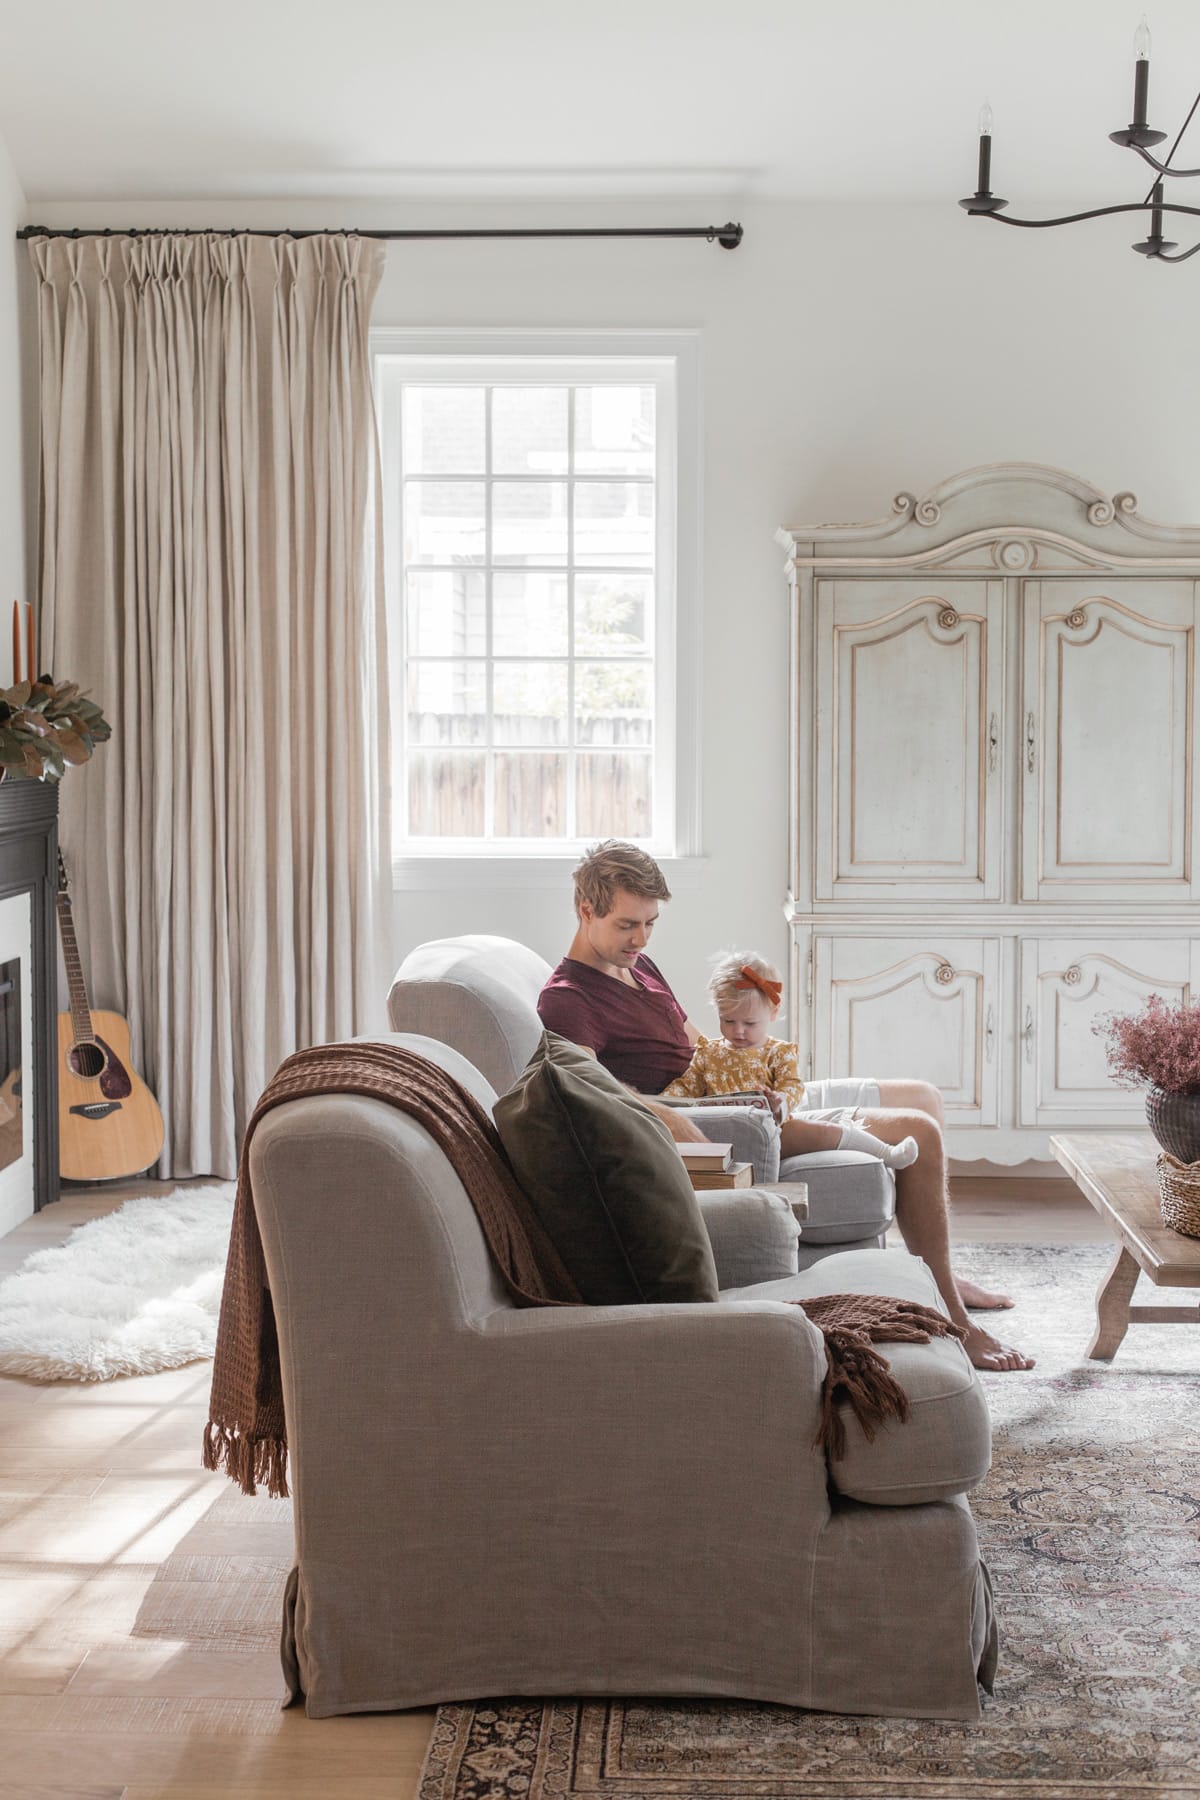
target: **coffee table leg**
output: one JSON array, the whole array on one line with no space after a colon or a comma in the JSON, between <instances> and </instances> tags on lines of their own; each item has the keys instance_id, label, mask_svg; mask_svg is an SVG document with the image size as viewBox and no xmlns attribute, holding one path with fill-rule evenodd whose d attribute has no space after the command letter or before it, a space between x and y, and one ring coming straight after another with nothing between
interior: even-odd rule
<instances>
[{"instance_id":1,"label":"coffee table leg","mask_svg":"<svg viewBox=\"0 0 1200 1800\"><path fill-rule=\"evenodd\" d=\"M1125 1247L1121 1246L1108 1274L1099 1289L1096 1300L1097 1329L1087 1352L1089 1360L1111 1360L1125 1336L1129 1321L1129 1305L1140 1271L1138 1262Z\"/></svg>"}]
</instances>

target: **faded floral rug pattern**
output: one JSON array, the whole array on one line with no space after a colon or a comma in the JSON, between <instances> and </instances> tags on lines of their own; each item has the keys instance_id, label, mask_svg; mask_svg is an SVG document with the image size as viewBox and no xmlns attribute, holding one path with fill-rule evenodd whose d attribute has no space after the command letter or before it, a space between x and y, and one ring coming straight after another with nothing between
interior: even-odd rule
<instances>
[{"instance_id":1,"label":"faded floral rug pattern","mask_svg":"<svg viewBox=\"0 0 1200 1800\"><path fill-rule=\"evenodd\" d=\"M1039 1357L1033 1374L985 1376L995 1429L994 1468L971 1500L995 1589L1001 1639L996 1691L978 1724L840 1717L752 1703L697 1701L496 1701L439 1708L418 1800L1200 1800L1200 1326L1133 1326L1111 1365L1086 1362L1096 1286L1112 1258L1107 1247L982 1246L956 1253L962 1271L1007 1287L1019 1304L1006 1318L1007 1336Z\"/></svg>"}]
</instances>

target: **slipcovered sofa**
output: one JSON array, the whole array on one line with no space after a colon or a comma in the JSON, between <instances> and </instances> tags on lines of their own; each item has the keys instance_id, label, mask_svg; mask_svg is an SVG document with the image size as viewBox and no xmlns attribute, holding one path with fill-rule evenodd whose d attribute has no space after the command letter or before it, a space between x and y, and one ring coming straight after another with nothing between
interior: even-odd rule
<instances>
[{"instance_id":1,"label":"slipcovered sofa","mask_svg":"<svg viewBox=\"0 0 1200 1800\"><path fill-rule=\"evenodd\" d=\"M493 1264L468 1194L437 1144L412 1117L380 1101L352 1095L309 1095L271 1110L254 1133L249 1168L277 1324L295 1501L296 1565L286 1587L283 1657L290 1690L314 1718L494 1695L589 1694L731 1696L841 1712L974 1719L994 1665L996 1626L966 1494L989 1467L990 1427L979 1381L956 1341L888 1344L887 1355L912 1404L910 1422L886 1424L870 1443L847 1416L848 1455L831 1465L817 1443L825 1362L823 1336L792 1300L834 1291L881 1292L939 1303L925 1265L896 1250L841 1253L793 1274L796 1226L782 1197L753 1190L702 1196L722 1290L716 1303L516 1309ZM393 1039L444 1067L487 1108L496 1094L483 1074L441 1042L406 1034Z\"/></svg>"},{"instance_id":2,"label":"slipcovered sofa","mask_svg":"<svg viewBox=\"0 0 1200 1800\"><path fill-rule=\"evenodd\" d=\"M397 972L388 995L388 1019L394 1031L422 1033L446 1043L468 1059L500 1093L510 1087L533 1054L542 1030L535 1003L551 969L544 959L520 943L501 936L474 934L428 941L408 953ZM807 1187L808 1210L797 1249L797 1265L804 1268L834 1250L880 1246L896 1210L893 1173L877 1158L851 1151L824 1151L780 1160L780 1130L767 1111L744 1107L699 1107L688 1114L711 1140L733 1142L735 1159L751 1162L756 1183L803 1181Z\"/></svg>"}]
</instances>

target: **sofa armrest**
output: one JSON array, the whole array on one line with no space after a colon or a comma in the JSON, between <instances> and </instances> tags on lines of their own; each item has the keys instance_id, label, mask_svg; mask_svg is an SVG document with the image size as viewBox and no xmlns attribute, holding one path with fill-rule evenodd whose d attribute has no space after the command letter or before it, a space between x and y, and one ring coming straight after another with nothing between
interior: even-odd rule
<instances>
[{"instance_id":1,"label":"sofa armrest","mask_svg":"<svg viewBox=\"0 0 1200 1800\"><path fill-rule=\"evenodd\" d=\"M740 1105L726 1107L710 1106L689 1109L685 1106L679 1108L711 1142L731 1142L733 1161L752 1163L754 1184L773 1183L779 1180L780 1152L780 1127L767 1109Z\"/></svg>"},{"instance_id":2,"label":"sofa armrest","mask_svg":"<svg viewBox=\"0 0 1200 1800\"><path fill-rule=\"evenodd\" d=\"M697 1197L717 1268L720 1289L750 1286L794 1274L797 1270L797 1246L801 1232L786 1197L753 1189L702 1190Z\"/></svg>"}]
</instances>

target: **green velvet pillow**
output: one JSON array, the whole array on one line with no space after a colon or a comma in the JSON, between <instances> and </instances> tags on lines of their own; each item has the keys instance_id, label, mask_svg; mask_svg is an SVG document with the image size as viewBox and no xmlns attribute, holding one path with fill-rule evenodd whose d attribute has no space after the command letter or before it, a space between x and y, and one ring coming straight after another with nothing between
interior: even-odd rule
<instances>
[{"instance_id":1,"label":"green velvet pillow","mask_svg":"<svg viewBox=\"0 0 1200 1800\"><path fill-rule=\"evenodd\" d=\"M715 1301L718 1290L716 1268L696 1195L667 1128L587 1052L547 1030L527 1068L494 1108L494 1121L519 1182L586 1302L600 1306L652 1301L681 1302Z\"/></svg>"}]
</instances>

